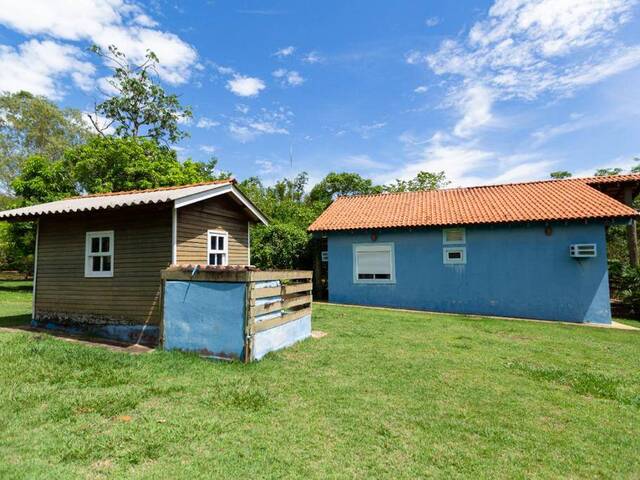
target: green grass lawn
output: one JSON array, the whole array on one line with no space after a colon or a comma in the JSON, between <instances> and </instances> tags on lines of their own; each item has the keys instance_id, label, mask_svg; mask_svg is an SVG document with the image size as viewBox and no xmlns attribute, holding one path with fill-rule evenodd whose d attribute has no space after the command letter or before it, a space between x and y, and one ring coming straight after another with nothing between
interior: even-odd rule
<instances>
[{"instance_id":1,"label":"green grass lawn","mask_svg":"<svg viewBox=\"0 0 640 480\"><path fill-rule=\"evenodd\" d=\"M324 339L310 340L251 365L215 362L180 353L157 352L136 356L66 342L38 334L0 332L0 478L353 478L469 477L474 478L638 478L640 471L640 333L531 322L484 319L317 305L314 310L314 328L329 333ZM1 294L0 307L9 318L28 311L29 303L24 291Z\"/></svg>"}]
</instances>

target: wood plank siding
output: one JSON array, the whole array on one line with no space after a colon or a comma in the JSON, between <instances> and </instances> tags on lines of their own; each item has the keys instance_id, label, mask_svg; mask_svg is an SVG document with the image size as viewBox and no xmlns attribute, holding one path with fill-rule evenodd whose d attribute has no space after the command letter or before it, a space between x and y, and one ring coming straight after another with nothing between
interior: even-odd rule
<instances>
[{"instance_id":1,"label":"wood plank siding","mask_svg":"<svg viewBox=\"0 0 640 480\"><path fill-rule=\"evenodd\" d=\"M208 264L207 230L222 230L228 232L228 252L230 265L246 265L250 263L249 254L249 247L248 226L249 218L242 208L226 195L179 208L177 212L177 264Z\"/></svg>"},{"instance_id":2,"label":"wood plank siding","mask_svg":"<svg viewBox=\"0 0 640 480\"><path fill-rule=\"evenodd\" d=\"M160 321L160 271L171 263L172 237L172 211L169 205L157 206L129 207L115 210L45 216L40 219L35 309L37 320L73 320L88 323L113 323L158 325ZM104 278L85 278L85 236L87 231L114 230L114 277Z\"/></svg>"}]
</instances>

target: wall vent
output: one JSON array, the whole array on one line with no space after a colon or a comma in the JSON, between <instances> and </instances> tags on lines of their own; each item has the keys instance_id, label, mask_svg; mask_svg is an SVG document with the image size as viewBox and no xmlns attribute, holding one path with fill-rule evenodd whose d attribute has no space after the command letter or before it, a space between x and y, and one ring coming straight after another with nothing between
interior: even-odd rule
<instances>
[{"instance_id":1,"label":"wall vent","mask_svg":"<svg viewBox=\"0 0 640 480\"><path fill-rule=\"evenodd\" d=\"M596 244L571 244L570 247L570 256L574 258L592 258L597 256L597 248Z\"/></svg>"}]
</instances>

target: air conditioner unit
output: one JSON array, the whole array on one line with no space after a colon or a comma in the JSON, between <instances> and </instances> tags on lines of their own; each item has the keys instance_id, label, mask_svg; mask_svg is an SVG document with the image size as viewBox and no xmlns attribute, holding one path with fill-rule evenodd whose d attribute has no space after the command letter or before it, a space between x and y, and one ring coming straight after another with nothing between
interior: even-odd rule
<instances>
[{"instance_id":1,"label":"air conditioner unit","mask_svg":"<svg viewBox=\"0 0 640 480\"><path fill-rule=\"evenodd\" d=\"M597 256L597 248L596 244L571 244L570 247L570 256L574 258L591 258Z\"/></svg>"}]
</instances>

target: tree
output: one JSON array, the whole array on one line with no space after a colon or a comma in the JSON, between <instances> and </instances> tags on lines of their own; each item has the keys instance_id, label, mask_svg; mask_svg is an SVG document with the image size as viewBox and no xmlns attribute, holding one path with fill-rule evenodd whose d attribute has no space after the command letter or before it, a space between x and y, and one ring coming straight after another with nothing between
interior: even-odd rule
<instances>
[{"instance_id":1,"label":"tree","mask_svg":"<svg viewBox=\"0 0 640 480\"><path fill-rule=\"evenodd\" d=\"M416 191L433 190L443 188L451 183L446 179L446 175L444 171L438 172L436 173L424 171L420 171L413 179L407 181L407 180L396 179L394 183L385 186L384 190L388 192L401 192Z\"/></svg>"},{"instance_id":2,"label":"tree","mask_svg":"<svg viewBox=\"0 0 640 480\"><path fill-rule=\"evenodd\" d=\"M177 95L167 94L157 79L158 57L151 51L147 50L144 63L137 65L132 64L116 46L110 45L106 54L100 47L93 45L91 51L105 59L113 66L113 76L108 82L115 94L95 106L95 113L88 117L99 134L104 136L112 127L117 137L138 137L151 139L159 143L173 144L189 135L179 128L179 121L187 120L193 116L190 107L182 106ZM107 120L102 121L101 116Z\"/></svg>"},{"instance_id":3,"label":"tree","mask_svg":"<svg viewBox=\"0 0 640 480\"><path fill-rule=\"evenodd\" d=\"M88 127L83 121L81 112L75 109L61 109L43 97L35 96L30 93L22 91L17 93L7 93L0 95L0 185L7 192L12 182L20 172L22 162L31 155L40 155L48 160L53 161L61 159L66 148L83 143L92 135Z\"/></svg>"},{"instance_id":4,"label":"tree","mask_svg":"<svg viewBox=\"0 0 640 480\"><path fill-rule=\"evenodd\" d=\"M572 177L572 173L568 171L555 171L550 173L550 177L553 179L563 179Z\"/></svg>"},{"instance_id":5,"label":"tree","mask_svg":"<svg viewBox=\"0 0 640 480\"><path fill-rule=\"evenodd\" d=\"M602 168L597 170L594 174L594 176L612 176L619 175L624 170L621 168L616 168Z\"/></svg>"},{"instance_id":6,"label":"tree","mask_svg":"<svg viewBox=\"0 0 640 480\"><path fill-rule=\"evenodd\" d=\"M361 194L380 193L382 188L374 185L370 179L366 179L356 173L346 173L348 172L338 173L332 172L312 188L307 198L308 202L321 202L327 205L338 196L343 196Z\"/></svg>"},{"instance_id":7,"label":"tree","mask_svg":"<svg viewBox=\"0 0 640 480\"><path fill-rule=\"evenodd\" d=\"M258 226L252 230L251 247L251 254L253 263L261 268L268 269L290 269L309 268L311 262L310 243L310 237L305 228L293 224L281 223L274 223L267 226Z\"/></svg>"},{"instance_id":8,"label":"tree","mask_svg":"<svg viewBox=\"0 0 640 480\"><path fill-rule=\"evenodd\" d=\"M110 137L95 137L85 144L68 150L65 155L65 161L72 176L83 191L90 193L133 190L194 183L222 178L227 178L231 175L226 172L215 173L217 160L213 159L207 163L188 160L180 163L174 150L166 146L160 145L153 140L137 137L124 138Z\"/></svg>"}]
</instances>

